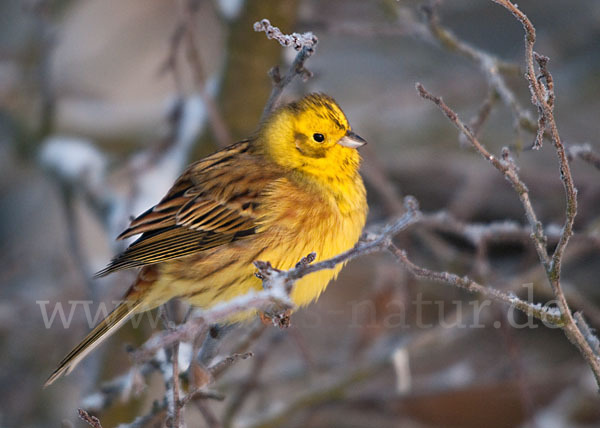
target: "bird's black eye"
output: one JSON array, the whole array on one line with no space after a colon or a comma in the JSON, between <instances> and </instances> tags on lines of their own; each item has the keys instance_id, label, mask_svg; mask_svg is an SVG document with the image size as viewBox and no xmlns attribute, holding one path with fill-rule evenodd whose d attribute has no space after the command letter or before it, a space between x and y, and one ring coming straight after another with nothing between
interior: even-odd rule
<instances>
[{"instance_id":1,"label":"bird's black eye","mask_svg":"<svg viewBox=\"0 0 600 428\"><path fill-rule=\"evenodd\" d=\"M315 141L320 143L324 141L325 138L323 134L318 133L314 133L316 134L313 134L313 138Z\"/></svg>"}]
</instances>

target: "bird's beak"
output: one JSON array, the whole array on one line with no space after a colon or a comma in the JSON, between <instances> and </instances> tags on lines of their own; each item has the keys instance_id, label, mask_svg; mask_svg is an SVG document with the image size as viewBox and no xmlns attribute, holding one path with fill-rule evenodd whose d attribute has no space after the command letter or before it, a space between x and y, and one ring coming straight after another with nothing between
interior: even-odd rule
<instances>
[{"instance_id":1,"label":"bird's beak","mask_svg":"<svg viewBox=\"0 0 600 428\"><path fill-rule=\"evenodd\" d=\"M337 143L345 147L352 148L356 149L368 143L364 139L353 132L349 130L344 137L341 138Z\"/></svg>"}]
</instances>

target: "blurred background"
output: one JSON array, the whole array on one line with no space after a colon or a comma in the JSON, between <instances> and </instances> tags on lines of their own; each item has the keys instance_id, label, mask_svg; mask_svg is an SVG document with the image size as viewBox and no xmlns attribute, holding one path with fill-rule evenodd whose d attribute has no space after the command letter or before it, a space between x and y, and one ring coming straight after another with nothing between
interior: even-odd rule
<instances>
[{"instance_id":1,"label":"blurred background","mask_svg":"<svg viewBox=\"0 0 600 428\"><path fill-rule=\"evenodd\" d=\"M76 418L80 406L99 417L105 428L147 417L135 426L164 426L164 383L159 372L133 372L129 385L116 391L98 386L132 368L124 345L138 346L153 333L150 325L122 329L70 375L43 391L42 384L58 362L89 330L85 301L93 317L99 304L119 300L136 273L127 271L98 280L90 279L124 244L113 241L130 219L158 201L187 163L253 133L271 89L269 69L278 64L284 72L297 53L253 31L253 23L265 17L285 33L311 31L319 37L318 49L305 65L315 75L305 83L298 79L283 93L286 102L314 90L334 96L347 113L354 130L370 142L363 154L372 225L400 215L403 195L415 195L426 213L441 213L438 219L401 233L395 240L418 265L454 272L543 304L553 298L526 231L494 235L474 233L480 225L506 221L526 225L519 199L506 181L458 138L457 131L432 104L419 98L414 88L417 80L453 107L465 121L486 116L484 124L471 123L488 149L497 155L508 145L531 192L534 208L552 238L564 220L564 197L554 150L548 141L540 151L529 151L537 118L523 76L523 30L505 9L490 1L456 0L431 3L405 0L5 0L0 3L0 349L0 427L87 426ZM185 420L188 427L577 427L600 426L597 389L590 370L563 333L458 289L414 279L384 253L352 261L318 302L296 313L287 331L252 323L227 334L216 358L250 350L254 357L238 361L208 385L216 397L195 400L186 406ZM562 138L569 144L588 144L598 154L600 3L592 0L521 0L519 6L537 26L537 51L549 56L556 87L556 116ZM564 259L564 286L573 309L582 310L593 328L600 328L600 170L576 158L572 168L580 200L575 235ZM456 41L491 54L514 99L499 98L482 68ZM58 313L46 327L57 303L63 306L69 327L65 329Z\"/></svg>"}]
</instances>

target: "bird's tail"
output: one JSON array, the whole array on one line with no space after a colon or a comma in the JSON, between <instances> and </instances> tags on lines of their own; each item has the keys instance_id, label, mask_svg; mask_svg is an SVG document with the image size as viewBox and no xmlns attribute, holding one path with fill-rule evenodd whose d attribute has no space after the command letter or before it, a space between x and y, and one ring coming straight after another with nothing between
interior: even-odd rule
<instances>
[{"instance_id":1,"label":"bird's tail","mask_svg":"<svg viewBox=\"0 0 600 428\"><path fill-rule=\"evenodd\" d=\"M141 299L134 302L130 301L126 301L122 303L116 308L89 333L69 354L65 356L58 366L45 382L44 387L48 386L61 376L69 374L74 367L97 346L124 324L139 307L142 302Z\"/></svg>"}]
</instances>

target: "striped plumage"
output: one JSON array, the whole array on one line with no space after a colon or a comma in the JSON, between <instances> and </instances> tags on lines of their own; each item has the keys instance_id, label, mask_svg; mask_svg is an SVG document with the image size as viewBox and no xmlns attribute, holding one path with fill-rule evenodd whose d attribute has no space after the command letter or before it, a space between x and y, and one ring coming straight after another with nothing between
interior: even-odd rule
<instances>
[{"instance_id":1,"label":"striped plumage","mask_svg":"<svg viewBox=\"0 0 600 428\"><path fill-rule=\"evenodd\" d=\"M109 266L95 275L101 277L118 270L158 263L192 254L241 239L256 233L255 226L257 201L263 188L271 181L279 178L280 173L252 154L252 140L246 140L231 146L191 165L177 180L166 196L156 205L134 219L129 226L117 239L122 239L141 234L139 238L111 262Z\"/></svg>"},{"instance_id":2,"label":"striped plumage","mask_svg":"<svg viewBox=\"0 0 600 428\"><path fill-rule=\"evenodd\" d=\"M277 110L261 127L253 138L232 145L191 165L177 180L169 192L157 205L135 218L119 238L141 236L96 276L103 276L122 269L141 267L138 278L124 297L126 309L119 308L97 327L62 362L46 383L51 383L62 374L69 371L98 344L134 313L154 308L173 298L181 298L196 306L205 308L261 287L253 262L259 260L269 261L277 268L288 269L310 252L317 252L317 260L329 258L352 247L358 240L365 222L367 209L364 185L359 174L360 157L356 149L365 142L353 133L343 112L332 98L322 94L313 94ZM297 305L305 305L319 296L329 282L341 270L339 265L336 269L316 272L298 281L291 296ZM234 320L252 315L251 310Z\"/></svg>"}]
</instances>

